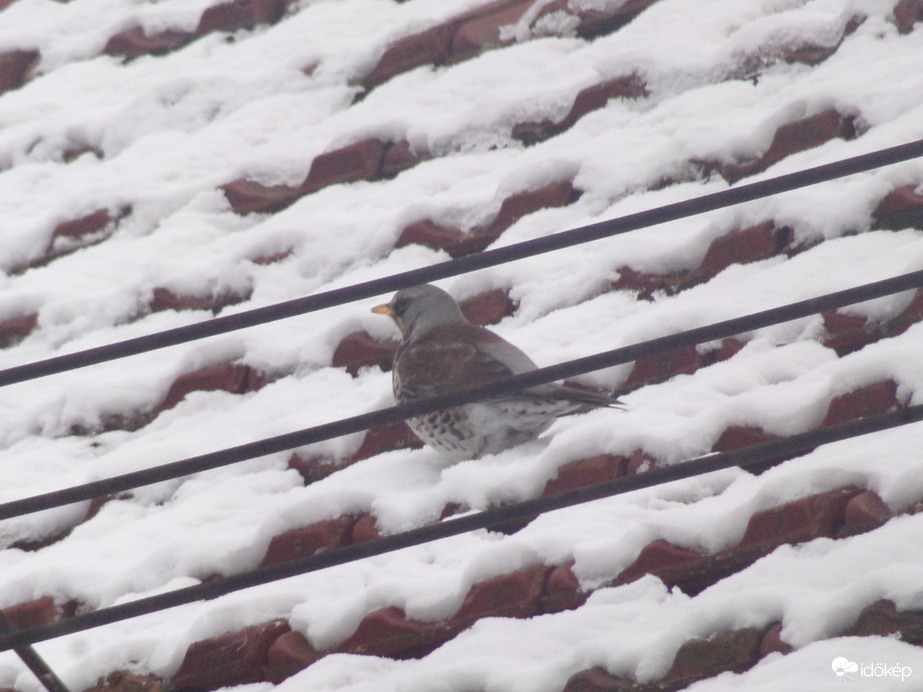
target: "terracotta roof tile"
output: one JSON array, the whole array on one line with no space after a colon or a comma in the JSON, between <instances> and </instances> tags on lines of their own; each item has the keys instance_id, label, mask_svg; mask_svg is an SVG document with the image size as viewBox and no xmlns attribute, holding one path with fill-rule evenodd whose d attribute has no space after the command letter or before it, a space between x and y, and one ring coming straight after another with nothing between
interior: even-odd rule
<instances>
[{"instance_id":1,"label":"terracotta roof tile","mask_svg":"<svg viewBox=\"0 0 923 692\"><path fill-rule=\"evenodd\" d=\"M62 610L49 595L32 601L16 605L2 610L3 614L13 626L19 629L44 625L57 621L62 617Z\"/></svg>"},{"instance_id":2,"label":"terracotta roof tile","mask_svg":"<svg viewBox=\"0 0 923 692\"><path fill-rule=\"evenodd\" d=\"M365 87L370 89L383 83L394 76L420 66L429 64L438 65L443 64L448 58L451 38L454 28L450 23L432 27L421 32L400 38L389 46L372 71L363 78L362 82Z\"/></svg>"},{"instance_id":3,"label":"terracotta roof tile","mask_svg":"<svg viewBox=\"0 0 923 692\"><path fill-rule=\"evenodd\" d=\"M128 671L118 671L107 676L97 684L87 688L87 692L164 692L164 681L152 675L141 675Z\"/></svg>"},{"instance_id":4,"label":"terracotta roof tile","mask_svg":"<svg viewBox=\"0 0 923 692\"><path fill-rule=\"evenodd\" d=\"M764 171L792 154L819 146L835 138L851 139L856 136L855 127L852 117L844 115L832 108L782 125L777 129L767 150L755 161L739 164L705 164L707 168L714 166L728 182L734 183Z\"/></svg>"},{"instance_id":5,"label":"terracotta roof tile","mask_svg":"<svg viewBox=\"0 0 923 692\"><path fill-rule=\"evenodd\" d=\"M665 0L597 3L470 0L437 5L374 3L355 15L353 4L241 0L122 9L89 41L32 29L0 56L0 139L5 277L0 343L8 366L191 322L202 315L259 306L455 257L705 193L776 169L784 173L894 143L897 122L916 105L910 89L881 99L865 77L837 87L864 48L879 47L862 65L881 84L891 83L923 14L918 0L819 11L797 25L767 9L753 21ZM410 551L277 586L277 613L247 593L151 617L144 633L118 632L139 655L89 663L81 651L114 651L104 627L75 648L47 647L78 690L211 690L252 682L309 689L322 669L335 671L356 690L416 687L428 674L451 686L449 671L478 655L512 675L537 639L569 664L546 660L567 690L673 690L723 674L745 676L761 659L815 645L792 634L793 611L778 583L781 614L747 611L767 560L841 558L855 541L908 547L889 556L900 564L915 553L910 530L922 503L906 481L919 471L898 447L863 440L830 458L825 450L624 496ZM923 297L917 292L822 315L805 327L771 330L652 356L580 382L633 394L622 419L591 415L556 424L549 444L470 464L443 466L401 423L179 482L175 497L151 487L2 522L8 561L0 587L5 613L19 628L53 622L191 582L367 542L407 527L644 472L712 451L732 450L903 408L919 389L914 367ZM915 167L906 165L474 275L455 284L469 320L491 325L545 363L622 345L907 270L917 253L922 204ZM226 347L189 345L116 369L112 364L22 386L0 429L9 483L4 501L347 415L386 404L394 342L361 304L262 326ZM895 637L914 646L923 640L916 596L856 561L837 578L877 579L904 599L855 602L856 621L831 625L815 637ZM625 667L601 668L635 608L655 635ZM244 393L226 410L180 405L194 392ZM776 404L785 388L800 392L798 421ZM503 688L488 661L467 686ZM168 651L174 666L151 666L150 641ZM87 24L81 3L64 3L60 17ZM741 606L710 617L732 586ZM100 99L68 88L89 73ZM0 0L0 22L30 8ZM44 7L34 26L57 27L61 19ZM609 623L605 639L592 639L592 619ZM371 25L377 22L360 47L347 36ZM131 390L115 385L119 372L133 372ZM359 656L380 656L372 677ZM690 32L660 38L680 21ZM91 60L100 50L127 60Z\"/></svg>"},{"instance_id":6,"label":"terracotta roof tile","mask_svg":"<svg viewBox=\"0 0 923 692\"><path fill-rule=\"evenodd\" d=\"M35 50L14 50L0 53L0 93L21 87L28 79L29 73L38 63L41 57L39 52Z\"/></svg>"},{"instance_id":7,"label":"terracotta roof tile","mask_svg":"<svg viewBox=\"0 0 923 692\"><path fill-rule=\"evenodd\" d=\"M298 632L289 631L280 635L270 646L267 652L265 675L266 680L274 683L278 683L305 668L318 660L323 655L313 648L305 636Z\"/></svg>"},{"instance_id":8,"label":"terracotta roof tile","mask_svg":"<svg viewBox=\"0 0 923 692\"><path fill-rule=\"evenodd\" d=\"M347 543L351 534L354 522L352 518L345 517L321 522L300 529L296 529L274 536L271 540L261 564L263 566L278 564L323 551L341 547Z\"/></svg>"},{"instance_id":9,"label":"terracotta roof tile","mask_svg":"<svg viewBox=\"0 0 923 692\"><path fill-rule=\"evenodd\" d=\"M574 188L570 181L558 181L537 189L524 191L508 196L502 202L496 215L490 223L475 228L467 232L456 229L446 228L428 219L420 220L409 225L403 229L396 243L397 248L413 244L420 244L438 250L444 250L453 257L457 257L481 251L490 245L505 231L523 217L541 209L566 206L575 202L580 196L580 192Z\"/></svg>"},{"instance_id":10,"label":"terracotta roof tile","mask_svg":"<svg viewBox=\"0 0 923 692\"><path fill-rule=\"evenodd\" d=\"M36 327L38 318L37 314L30 314L12 318L0 322L0 347L9 347L19 342L31 333Z\"/></svg>"},{"instance_id":11,"label":"terracotta roof tile","mask_svg":"<svg viewBox=\"0 0 923 692\"><path fill-rule=\"evenodd\" d=\"M230 32L242 29L251 29L258 24L273 23L280 20L290 0L231 0L227 2L220 2L205 9L195 31L168 30L149 36L140 25L129 28L111 37L103 50L104 54L134 58L144 55L162 55L182 47L196 39L213 32Z\"/></svg>"},{"instance_id":12,"label":"terracotta roof tile","mask_svg":"<svg viewBox=\"0 0 923 692\"><path fill-rule=\"evenodd\" d=\"M605 107L609 100L617 98L638 99L649 95L645 86L638 74L617 77L586 87L577 94L567 115L560 121L555 123L550 121L517 123L512 129L512 136L527 145L534 144L556 135L570 128L581 118L591 112Z\"/></svg>"},{"instance_id":13,"label":"terracotta roof tile","mask_svg":"<svg viewBox=\"0 0 923 692\"><path fill-rule=\"evenodd\" d=\"M904 34L908 34L914 30L914 24L919 21L923 20L923 4L918 0L898 0L893 9L893 18L900 32Z\"/></svg>"},{"instance_id":14,"label":"terracotta roof tile","mask_svg":"<svg viewBox=\"0 0 923 692\"><path fill-rule=\"evenodd\" d=\"M304 181L296 187L280 185L268 186L246 179L239 179L221 187L234 212L242 214L257 212L275 212L286 208L303 196L335 184L375 179L381 175L383 155L387 145L371 138L320 155L315 158ZM410 167L410 159L403 157L403 163L391 159L388 163L388 175L393 175L400 166Z\"/></svg>"},{"instance_id":15,"label":"terracotta roof tile","mask_svg":"<svg viewBox=\"0 0 923 692\"><path fill-rule=\"evenodd\" d=\"M196 391L223 391L238 394L254 391L260 388L265 381L258 373L249 366L230 363L226 363L218 365L211 366L180 376L171 386L158 408L158 412L172 408L190 393Z\"/></svg>"},{"instance_id":16,"label":"terracotta roof tile","mask_svg":"<svg viewBox=\"0 0 923 692\"><path fill-rule=\"evenodd\" d=\"M753 666L760 659L760 646L766 631L761 628L744 628L714 635L707 639L690 640L683 644L678 651L671 667L661 682L661 686L668 689L685 687L694 681L703 679L727 671L740 672Z\"/></svg>"},{"instance_id":17,"label":"terracotta roof tile","mask_svg":"<svg viewBox=\"0 0 923 692\"><path fill-rule=\"evenodd\" d=\"M275 640L288 631L288 624L274 621L227 634L212 639L199 641L190 646L173 681L176 688L194 690L212 690L227 686L263 680L263 670L268 661L269 650Z\"/></svg>"},{"instance_id":18,"label":"terracotta roof tile","mask_svg":"<svg viewBox=\"0 0 923 692\"><path fill-rule=\"evenodd\" d=\"M876 227L894 229L906 228L918 226L923 218L923 196L916 193L918 186L908 185L894 190L884 197L873 212Z\"/></svg>"},{"instance_id":19,"label":"terracotta roof tile","mask_svg":"<svg viewBox=\"0 0 923 692\"><path fill-rule=\"evenodd\" d=\"M844 508L842 525L836 531L836 538L844 537L872 530L883 524L893 516L892 512L875 492L868 490L851 497Z\"/></svg>"}]
</instances>

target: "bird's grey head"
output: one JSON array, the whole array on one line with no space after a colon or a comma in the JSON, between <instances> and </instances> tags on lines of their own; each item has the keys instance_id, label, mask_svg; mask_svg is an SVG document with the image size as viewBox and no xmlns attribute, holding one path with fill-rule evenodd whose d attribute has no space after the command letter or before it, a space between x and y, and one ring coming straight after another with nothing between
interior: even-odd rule
<instances>
[{"instance_id":1,"label":"bird's grey head","mask_svg":"<svg viewBox=\"0 0 923 692\"><path fill-rule=\"evenodd\" d=\"M378 314L391 316L399 328L405 341L410 341L423 335L433 328L442 324L467 321L456 302L448 293L433 285L425 284L401 290L396 293L389 303L377 306L371 310Z\"/></svg>"}]
</instances>

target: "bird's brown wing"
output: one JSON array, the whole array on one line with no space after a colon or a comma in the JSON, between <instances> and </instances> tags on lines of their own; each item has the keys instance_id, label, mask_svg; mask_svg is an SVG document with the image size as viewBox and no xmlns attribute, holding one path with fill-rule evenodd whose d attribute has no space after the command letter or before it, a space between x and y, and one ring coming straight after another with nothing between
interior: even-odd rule
<instances>
[{"instance_id":1,"label":"bird's brown wing","mask_svg":"<svg viewBox=\"0 0 923 692\"><path fill-rule=\"evenodd\" d=\"M513 374L511 369L484 349L479 339L483 339L485 330L474 329L442 329L436 328L424 338L401 346L395 358L395 381L400 383L400 392L395 392L400 400L415 400L470 387Z\"/></svg>"}]
</instances>

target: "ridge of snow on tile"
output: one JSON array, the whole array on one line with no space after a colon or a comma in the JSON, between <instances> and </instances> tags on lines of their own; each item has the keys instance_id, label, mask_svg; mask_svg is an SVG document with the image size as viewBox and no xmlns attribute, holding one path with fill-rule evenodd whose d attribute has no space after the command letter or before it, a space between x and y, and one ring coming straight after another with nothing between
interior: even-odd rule
<instances>
[{"instance_id":1,"label":"ridge of snow on tile","mask_svg":"<svg viewBox=\"0 0 923 692\"><path fill-rule=\"evenodd\" d=\"M890 0L641 0L469 0L240 2L80 0L66 4L19 0L0 9L0 368L258 307L665 204L923 137L920 14L918 4ZM587 670L637 686L684 681L681 662L702 642L772 636L785 655L751 660L732 683L756 688L822 666L833 690L832 654L923 665L918 647L869 635L862 613L894 606L894 622L923 608L918 510L923 499L915 426L830 446L752 474L735 469L575 508L502 532L479 532L50 641L37 648L73 690L175 684L183 690L220 684L182 661L245 651L223 684L319 690L478 689L559 690ZM921 401L920 294L910 292L747 334L654 363L629 364L577 378L595 389L631 390L627 413L601 411L557 423L543 440L484 460L451 465L397 435L373 444L361 433L298 450L279 454L101 499L0 522L0 607L30 623L60 618L254 568L264 561L419 526L454 512L486 508L593 481L595 474L635 473L764 436L782 436ZM500 295L492 327L545 365L918 269L923 265L920 206L923 164L915 161L443 282L459 300ZM390 405L386 358L346 359L340 346L357 333L374 347L394 339L392 325L368 312L374 299L0 390L1 502L148 467ZM835 496L840 503L825 516L852 528L781 533L780 546L683 592L657 576L690 556L756 557L751 519ZM0 655L0 687L32 692L40 687L11 652ZM534 595L558 589L581 598L534 618ZM389 659L375 630L406 633L408 660ZM530 588L519 610L496 603L499 588ZM445 645L412 637L445 621L466 626L441 632ZM264 206L241 207L227 190L271 195ZM135 40L136 55L105 48L118 35ZM716 690L726 676L695 683Z\"/></svg>"}]
</instances>

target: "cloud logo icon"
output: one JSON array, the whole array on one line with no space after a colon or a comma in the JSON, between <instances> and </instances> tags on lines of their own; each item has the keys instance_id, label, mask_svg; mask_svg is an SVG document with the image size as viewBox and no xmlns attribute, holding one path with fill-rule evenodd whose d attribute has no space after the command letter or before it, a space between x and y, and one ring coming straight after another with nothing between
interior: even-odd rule
<instances>
[{"instance_id":1,"label":"cloud logo icon","mask_svg":"<svg viewBox=\"0 0 923 692\"><path fill-rule=\"evenodd\" d=\"M857 663L850 661L844 657L837 657L832 662L831 666L834 673L840 678L851 678L850 674L858 671L859 667Z\"/></svg>"}]
</instances>

